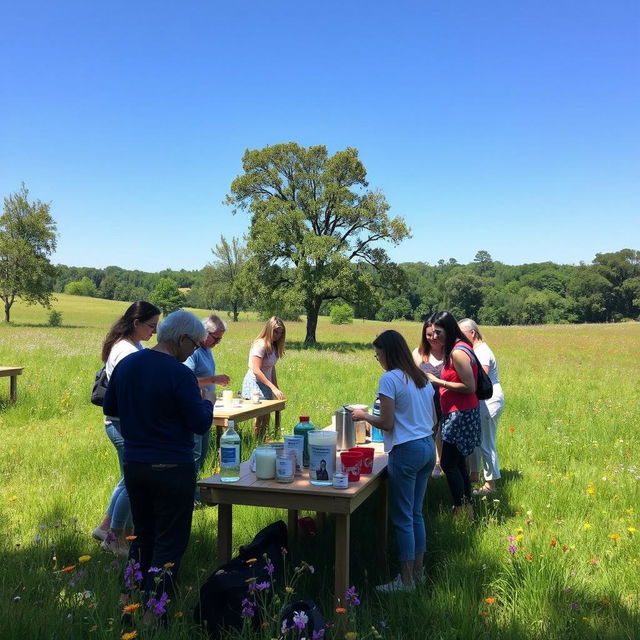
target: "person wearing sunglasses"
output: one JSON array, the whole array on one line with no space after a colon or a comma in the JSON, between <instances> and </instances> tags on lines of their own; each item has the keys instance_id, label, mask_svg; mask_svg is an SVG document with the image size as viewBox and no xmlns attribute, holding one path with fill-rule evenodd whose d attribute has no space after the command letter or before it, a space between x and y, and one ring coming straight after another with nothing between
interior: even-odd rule
<instances>
[{"instance_id":1,"label":"person wearing sunglasses","mask_svg":"<svg viewBox=\"0 0 640 640\"><path fill-rule=\"evenodd\" d=\"M227 386L231 380L226 374L216 374L216 365L212 350L223 338L228 325L215 313L202 320L203 327L206 331L206 335L193 353L184 363L196 376L203 397L215 404L216 392L216 384ZM211 431L209 429L204 435L194 435L194 459L197 474L202 470L209 447ZM199 493L197 487L193 501L199 504Z\"/></svg>"},{"instance_id":2,"label":"person wearing sunglasses","mask_svg":"<svg viewBox=\"0 0 640 640\"><path fill-rule=\"evenodd\" d=\"M128 356L142 349L142 342L147 341L155 334L161 311L151 303L141 300L130 305L122 316L114 324L109 331L102 345L102 360L104 364L108 382L117 364ZM131 512L128 494L125 486L122 460L124 444L120 428L120 422L117 417L106 415L104 419L105 431L117 452L120 471L120 478L113 490L109 503L102 521L92 532L93 537L101 541L101 549L123 556L128 555L129 546L126 540L127 529L131 527Z\"/></svg>"},{"instance_id":3,"label":"person wearing sunglasses","mask_svg":"<svg viewBox=\"0 0 640 640\"><path fill-rule=\"evenodd\" d=\"M142 576L141 590L146 593L145 599L159 599L164 592L174 601L174 587L181 559L187 547L191 529L196 474L193 456L193 434L203 435L211 427L214 406L209 400L202 398L195 375L182 364L206 338L206 331L199 319L187 311L177 311L168 315L159 326L157 346L128 355L114 370L105 395L103 408L104 414L119 417L124 444L123 461L125 481L130 500L135 534L129 552L129 562L139 562ZM149 569L171 567L170 571L158 575ZM120 600L126 604L130 594L126 590Z\"/></svg>"}]
</instances>

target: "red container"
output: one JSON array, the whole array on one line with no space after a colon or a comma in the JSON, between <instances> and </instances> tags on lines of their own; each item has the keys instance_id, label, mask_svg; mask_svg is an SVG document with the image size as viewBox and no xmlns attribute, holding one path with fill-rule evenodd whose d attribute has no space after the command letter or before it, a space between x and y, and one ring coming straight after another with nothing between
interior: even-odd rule
<instances>
[{"instance_id":1,"label":"red container","mask_svg":"<svg viewBox=\"0 0 640 640\"><path fill-rule=\"evenodd\" d=\"M350 451L357 451L362 453L362 461L360 469L360 474L371 474L373 469L373 465L375 450L373 447L361 447L360 446L350 449Z\"/></svg>"},{"instance_id":2,"label":"red container","mask_svg":"<svg viewBox=\"0 0 640 640\"><path fill-rule=\"evenodd\" d=\"M354 450L350 450L348 451L344 451L340 453L343 472L348 473L348 480L351 482L360 480L360 471L362 460L362 452Z\"/></svg>"}]
</instances>

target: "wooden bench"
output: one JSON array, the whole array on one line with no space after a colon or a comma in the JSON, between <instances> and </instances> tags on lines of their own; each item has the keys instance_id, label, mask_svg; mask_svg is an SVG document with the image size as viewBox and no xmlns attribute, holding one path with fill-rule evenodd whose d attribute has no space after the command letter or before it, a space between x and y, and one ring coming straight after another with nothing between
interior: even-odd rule
<instances>
[{"instance_id":1,"label":"wooden bench","mask_svg":"<svg viewBox=\"0 0 640 640\"><path fill-rule=\"evenodd\" d=\"M17 376L22 374L23 367L10 367L2 366L0 369L0 377L5 377L10 376L10 402L15 404L17 397Z\"/></svg>"}]
</instances>

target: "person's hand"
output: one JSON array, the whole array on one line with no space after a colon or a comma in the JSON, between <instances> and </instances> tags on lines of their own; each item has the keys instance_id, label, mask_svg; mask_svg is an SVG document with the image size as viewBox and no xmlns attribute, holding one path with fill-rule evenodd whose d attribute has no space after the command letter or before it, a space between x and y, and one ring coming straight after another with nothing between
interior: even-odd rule
<instances>
[{"instance_id":1,"label":"person's hand","mask_svg":"<svg viewBox=\"0 0 640 640\"><path fill-rule=\"evenodd\" d=\"M352 413L352 419L357 421L360 420L367 420L369 416L369 414L363 410L361 409L353 409L351 413Z\"/></svg>"},{"instance_id":2,"label":"person's hand","mask_svg":"<svg viewBox=\"0 0 640 640\"><path fill-rule=\"evenodd\" d=\"M274 398L280 400L286 399L285 398L285 396L281 390L277 388L273 388L272 390Z\"/></svg>"},{"instance_id":3,"label":"person's hand","mask_svg":"<svg viewBox=\"0 0 640 640\"><path fill-rule=\"evenodd\" d=\"M437 387L441 386L441 379L437 376L431 373L427 372L426 375L427 379Z\"/></svg>"},{"instance_id":4,"label":"person's hand","mask_svg":"<svg viewBox=\"0 0 640 640\"><path fill-rule=\"evenodd\" d=\"M227 386L230 382L230 377L224 374L219 375L213 376L213 381L215 384L219 384L223 386Z\"/></svg>"}]
</instances>

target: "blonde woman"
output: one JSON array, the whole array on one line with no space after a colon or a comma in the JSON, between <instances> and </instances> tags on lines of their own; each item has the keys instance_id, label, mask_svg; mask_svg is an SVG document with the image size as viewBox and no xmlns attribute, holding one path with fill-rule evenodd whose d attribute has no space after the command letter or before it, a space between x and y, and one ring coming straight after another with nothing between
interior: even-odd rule
<instances>
[{"instance_id":1,"label":"blonde woman","mask_svg":"<svg viewBox=\"0 0 640 640\"><path fill-rule=\"evenodd\" d=\"M504 394L499 380L496 360L492 351L484 340L477 323L469 318L465 318L459 322L459 326L464 335L472 342L474 351L481 365L493 383L493 394L491 398L480 402L481 436L481 443L469 457L471 482L481 482L480 472L482 468L484 485L473 492L473 496L481 496L490 494L495 491L495 481L501 477L496 442L498 420L504 408Z\"/></svg>"},{"instance_id":2,"label":"blonde woman","mask_svg":"<svg viewBox=\"0 0 640 640\"><path fill-rule=\"evenodd\" d=\"M243 381L242 396L247 399L251 398L254 391L259 391L261 399L284 399L285 395L278 386L276 370L276 363L284 354L286 331L284 323L279 317L273 316L268 320L260 333L252 343L248 361L248 370ZM256 434L259 438L263 438L269 421L269 416L260 416L254 423Z\"/></svg>"}]
</instances>

